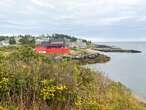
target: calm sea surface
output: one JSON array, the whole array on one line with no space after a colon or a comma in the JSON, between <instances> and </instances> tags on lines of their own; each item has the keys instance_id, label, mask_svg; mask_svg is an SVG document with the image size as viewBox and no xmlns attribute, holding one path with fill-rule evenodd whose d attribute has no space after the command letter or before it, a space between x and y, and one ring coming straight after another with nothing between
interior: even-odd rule
<instances>
[{"instance_id":1,"label":"calm sea surface","mask_svg":"<svg viewBox=\"0 0 146 110\"><path fill-rule=\"evenodd\" d=\"M111 57L111 61L107 62L109 63L101 64L97 64L89 65L90 68L96 70L101 71L107 76L111 79L115 81L119 81L125 85L130 89L139 97L143 100L146 101L146 42L112 42L108 43L104 42L106 43L96 43L99 44L108 44L106 45L116 46L127 49L133 49L140 50L143 52L141 53L103 53Z\"/></svg>"}]
</instances>

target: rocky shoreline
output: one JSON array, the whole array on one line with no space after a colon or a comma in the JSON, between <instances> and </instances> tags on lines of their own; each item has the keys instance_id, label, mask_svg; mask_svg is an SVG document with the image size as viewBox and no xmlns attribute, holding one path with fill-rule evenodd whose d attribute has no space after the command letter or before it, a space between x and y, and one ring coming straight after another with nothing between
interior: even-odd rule
<instances>
[{"instance_id":1,"label":"rocky shoreline","mask_svg":"<svg viewBox=\"0 0 146 110\"><path fill-rule=\"evenodd\" d=\"M92 54L90 54L78 56L76 56L64 57L64 59L69 59L83 65L86 64L90 64L101 63L105 63L109 61L110 61L110 57L107 56L102 54L96 53Z\"/></svg>"},{"instance_id":2,"label":"rocky shoreline","mask_svg":"<svg viewBox=\"0 0 146 110\"><path fill-rule=\"evenodd\" d=\"M97 50L103 52L114 52L127 53L141 53L141 51L137 50L132 50L120 49L116 49L110 48L112 49L106 48L94 48L94 50Z\"/></svg>"},{"instance_id":3,"label":"rocky shoreline","mask_svg":"<svg viewBox=\"0 0 146 110\"><path fill-rule=\"evenodd\" d=\"M99 45L95 44L95 47L92 49L95 50L103 52L114 52L127 53L142 53L142 51L131 49L124 49L117 47L104 45Z\"/></svg>"}]
</instances>

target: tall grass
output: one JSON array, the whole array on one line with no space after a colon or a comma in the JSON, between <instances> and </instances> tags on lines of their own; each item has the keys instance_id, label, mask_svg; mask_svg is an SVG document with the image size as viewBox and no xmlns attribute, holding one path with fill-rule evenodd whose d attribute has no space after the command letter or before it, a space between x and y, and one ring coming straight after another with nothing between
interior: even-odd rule
<instances>
[{"instance_id":1,"label":"tall grass","mask_svg":"<svg viewBox=\"0 0 146 110\"><path fill-rule=\"evenodd\" d=\"M0 56L0 110L5 108L7 110L145 110L145 104L141 103L137 99L133 97L130 91L120 83L116 83L103 76L100 72L96 72L81 67L77 64L70 61L66 62L54 63L47 63L46 60L52 56L39 55L35 53L31 47L22 47L24 48L19 48L15 51L10 54L5 56L5 54L1 53Z\"/></svg>"}]
</instances>

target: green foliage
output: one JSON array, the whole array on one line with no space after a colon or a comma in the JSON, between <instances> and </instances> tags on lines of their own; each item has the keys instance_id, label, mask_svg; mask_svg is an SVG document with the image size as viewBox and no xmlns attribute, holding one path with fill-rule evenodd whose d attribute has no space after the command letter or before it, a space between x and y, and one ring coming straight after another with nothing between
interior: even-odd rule
<instances>
[{"instance_id":1,"label":"green foliage","mask_svg":"<svg viewBox=\"0 0 146 110\"><path fill-rule=\"evenodd\" d=\"M16 41L14 37L10 37L9 39L9 43L12 44L16 44Z\"/></svg>"},{"instance_id":2,"label":"green foliage","mask_svg":"<svg viewBox=\"0 0 146 110\"><path fill-rule=\"evenodd\" d=\"M8 96L9 92L10 82L8 78L6 78L4 77L0 79L0 94L1 92L0 97L4 99L4 98Z\"/></svg>"},{"instance_id":3,"label":"green foliage","mask_svg":"<svg viewBox=\"0 0 146 110\"><path fill-rule=\"evenodd\" d=\"M57 85L56 86L55 81L51 80L45 80L41 81L41 86L42 84L41 89L40 95L42 96L43 100L47 101L47 103L52 103L53 101L54 100L58 102L65 102L67 99L66 94L68 93L67 89L65 85Z\"/></svg>"},{"instance_id":4,"label":"green foliage","mask_svg":"<svg viewBox=\"0 0 146 110\"><path fill-rule=\"evenodd\" d=\"M52 34L54 35L50 36L50 38L57 39L68 39L72 42L74 42L78 39L76 37L68 36L70 35L60 34Z\"/></svg>"},{"instance_id":5,"label":"green foliage","mask_svg":"<svg viewBox=\"0 0 146 110\"><path fill-rule=\"evenodd\" d=\"M2 52L0 52L0 62L1 64L4 59L4 56Z\"/></svg>"},{"instance_id":6,"label":"green foliage","mask_svg":"<svg viewBox=\"0 0 146 110\"><path fill-rule=\"evenodd\" d=\"M0 36L0 41L2 41L8 39L8 37L6 36Z\"/></svg>"},{"instance_id":7,"label":"green foliage","mask_svg":"<svg viewBox=\"0 0 146 110\"><path fill-rule=\"evenodd\" d=\"M4 108L7 108L7 110L146 110L146 105L140 102L132 96L131 92L124 86L120 83L116 83L101 75L100 72L95 72L88 69L84 68L77 64L69 61L70 62L47 63L45 60L52 57L48 55L36 54L32 47L26 46L22 46L18 48L9 49L12 51L9 55L5 56L1 55L0 58L0 105L2 106L0 109L5 110ZM6 50L6 48L3 49Z\"/></svg>"},{"instance_id":8,"label":"green foliage","mask_svg":"<svg viewBox=\"0 0 146 110\"><path fill-rule=\"evenodd\" d=\"M27 44L28 45L35 45L35 38L30 35L21 36L23 35L19 36L22 38L18 41L22 44L25 45Z\"/></svg>"}]
</instances>

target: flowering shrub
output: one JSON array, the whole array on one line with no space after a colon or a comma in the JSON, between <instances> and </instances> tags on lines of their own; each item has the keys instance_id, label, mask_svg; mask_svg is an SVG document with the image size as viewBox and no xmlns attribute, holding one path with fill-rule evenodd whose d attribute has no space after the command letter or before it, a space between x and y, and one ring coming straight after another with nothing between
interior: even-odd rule
<instances>
[{"instance_id":1,"label":"flowering shrub","mask_svg":"<svg viewBox=\"0 0 146 110\"><path fill-rule=\"evenodd\" d=\"M7 90L8 88L9 83L9 79L7 78L2 78L2 80L0 82L0 90L3 89L3 90Z\"/></svg>"},{"instance_id":2,"label":"flowering shrub","mask_svg":"<svg viewBox=\"0 0 146 110\"><path fill-rule=\"evenodd\" d=\"M55 85L54 80L44 80L42 81L41 82L42 87L41 90L40 95L42 96L43 100L48 101L52 101L50 100L56 99L58 101L65 101L65 96L64 98L63 93L64 95L67 89L65 85L61 85L57 86Z\"/></svg>"},{"instance_id":3,"label":"flowering shrub","mask_svg":"<svg viewBox=\"0 0 146 110\"><path fill-rule=\"evenodd\" d=\"M1 106L0 105L0 110L7 110Z\"/></svg>"},{"instance_id":4,"label":"flowering shrub","mask_svg":"<svg viewBox=\"0 0 146 110\"><path fill-rule=\"evenodd\" d=\"M10 83L9 79L4 77L4 79L3 77L0 81L0 97L5 98L6 95L8 95Z\"/></svg>"},{"instance_id":5,"label":"flowering shrub","mask_svg":"<svg viewBox=\"0 0 146 110\"><path fill-rule=\"evenodd\" d=\"M0 54L0 110L7 110L5 109L12 110L146 110L146 105L140 102L132 96L130 92L122 85L118 83L114 82L103 76L99 72L94 72L89 69L84 68L77 64L73 62L45 63L47 58L52 58L52 56L43 55L39 55L34 52L32 48L23 47L13 50L9 49L7 56L5 54L4 56Z\"/></svg>"}]
</instances>

